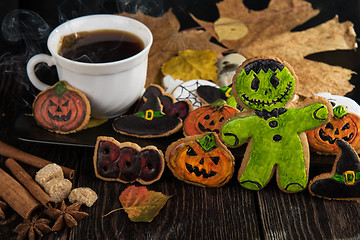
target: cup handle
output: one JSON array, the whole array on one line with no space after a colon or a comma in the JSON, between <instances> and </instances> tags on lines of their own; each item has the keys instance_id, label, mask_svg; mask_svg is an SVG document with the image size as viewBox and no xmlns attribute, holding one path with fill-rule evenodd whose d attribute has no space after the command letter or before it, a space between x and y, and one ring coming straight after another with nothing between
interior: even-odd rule
<instances>
[{"instance_id":1,"label":"cup handle","mask_svg":"<svg viewBox=\"0 0 360 240\"><path fill-rule=\"evenodd\" d=\"M27 74L31 82L35 87L41 91L42 91L52 86L49 85L44 83L39 80L35 73L35 67L38 63L45 62L48 66L52 66L55 64L54 59L52 56L45 54L39 54L34 56L28 61L26 69L27 70Z\"/></svg>"}]
</instances>

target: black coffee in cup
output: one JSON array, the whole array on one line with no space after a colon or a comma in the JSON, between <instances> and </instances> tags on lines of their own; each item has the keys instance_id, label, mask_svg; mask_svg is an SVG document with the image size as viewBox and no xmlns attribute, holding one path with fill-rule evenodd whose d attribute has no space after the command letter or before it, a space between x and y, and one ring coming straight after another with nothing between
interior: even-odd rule
<instances>
[{"instance_id":1,"label":"black coffee in cup","mask_svg":"<svg viewBox=\"0 0 360 240\"><path fill-rule=\"evenodd\" d=\"M128 32L117 30L96 30L94 31L86 31L73 33L62 38L59 53L62 56L68 59L80 62L93 63L104 63L117 61L128 58L138 53L144 49L144 43L140 38L133 34Z\"/></svg>"}]
</instances>

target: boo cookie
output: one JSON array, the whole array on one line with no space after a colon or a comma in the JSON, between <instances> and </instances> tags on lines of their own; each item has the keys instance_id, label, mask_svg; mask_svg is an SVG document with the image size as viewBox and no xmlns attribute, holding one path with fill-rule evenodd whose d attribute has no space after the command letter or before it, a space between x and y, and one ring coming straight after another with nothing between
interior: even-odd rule
<instances>
[{"instance_id":1,"label":"boo cookie","mask_svg":"<svg viewBox=\"0 0 360 240\"><path fill-rule=\"evenodd\" d=\"M248 145L239 171L238 180L243 187L253 190L261 190L268 182L276 170L277 176L277 182L280 189L285 192L297 192L305 189L308 181L309 161L309 151L306 136L303 132L321 125L327 121L331 112L331 105L327 101L313 98L294 108L289 108L294 95L297 78L291 66L276 58L257 58L245 61L238 69L233 79L233 93L237 102L248 111L235 114L224 121L221 127L221 136L224 143L231 147L237 147L248 141Z\"/></svg>"}]
</instances>

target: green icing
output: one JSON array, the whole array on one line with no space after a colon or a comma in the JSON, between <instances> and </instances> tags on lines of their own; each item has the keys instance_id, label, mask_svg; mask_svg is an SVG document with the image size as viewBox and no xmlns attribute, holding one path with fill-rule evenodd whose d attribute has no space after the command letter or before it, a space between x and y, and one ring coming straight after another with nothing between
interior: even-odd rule
<instances>
[{"instance_id":1,"label":"green icing","mask_svg":"<svg viewBox=\"0 0 360 240\"><path fill-rule=\"evenodd\" d=\"M203 148L204 152L208 152L217 147L215 140L214 134L210 133L205 135L200 139L195 140L200 144L200 146Z\"/></svg>"},{"instance_id":2,"label":"green icing","mask_svg":"<svg viewBox=\"0 0 360 240\"><path fill-rule=\"evenodd\" d=\"M228 105L232 107L237 108L237 104L236 100L234 96L230 96L226 101Z\"/></svg>"},{"instance_id":3,"label":"green icing","mask_svg":"<svg viewBox=\"0 0 360 240\"><path fill-rule=\"evenodd\" d=\"M290 100L294 92L295 88L295 78L287 67L284 67L282 71L278 69L274 72L270 69L265 73L262 69L258 74L251 70L248 75L244 70L240 71L239 75L237 76L236 83L236 88L237 94L239 98L245 105L254 110L261 110L265 109L270 111L276 108L284 107L286 103ZM277 85L274 85L274 78L279 80Z\"/></svg>"},{"instance_id":4,"label":"green icing","mask_svg":"<svg viewBox=\"0 0 360 240\"><path fill-rule=\"evenodd\" d=\"M241 185L246 188L253 190L258 190L263 188L269 181L272 176L273 168L277 168L278 184L281 189L290 192L296 192L305 189L308 181L306 158L307 152L305 152L300 138L300 134L305 131L315 128L323 124L327 118L329 113L327 107L321 103L315 103L302 108L283 110L294 94L296 80L289 69L285 65L283 70L276 69L274 73L270 68L265 72L262 68L257 74L251 69L248 75L243 68L240 72L237 77L234 88L240 101L254 111L277 111L282 113L277 116L271 116L268 118L263 118L255 114L248 116L235 118L227 122L221 129L221 136L224 143L229 146L233 147L237 147L249 140L247 152L250 152L248 161L243 160L238 179Z\"/></svg>"},{"instance_id":5,"label":"green icing","mask_svg":"<svg viewBox=\"0 0 360 240\"><path fill-rule=\"evenodd\" d=\"M56 85L51 88L59 95L62 96L63 93L67 90L66 83L63 81L59 81Z\"/></svg>"},{"instance_id":6,"label":"green icing","mask_svg":"<svg viewBox=\"0 0 360 240\"><path fill-rule=\"evenodd\" d=\"M341 118L348 113L346 107L345 107L341 105L338 106L337 106L333 109L333 113L337 118Z\"/></svg>"},{"instance_id":7,"label":"green icing","mask_svg":"<svg viewBox=\"0 0 360 240\"><path fill-rule=\"evenodd\" d=\"M302 190L306 187L308 179L306 174L305 163L305 153L299 135L302 132L320 126L328 115L328 111L324 104L318 103L313 104L299 109L289 109L278 117L272 117L266 120L255 115L244 117L236 118L226 123L221 130L221 135L223 140L226 145L234 147L239 146L250 139L252 143L250 156L245 169L239 179L243 186L249 189L258 190L265 186L269 179L276 164L279 177L279 184L281 188L287 191L294 192Z\"/></svg>"},{"instance_id":8,"label":"green icing","mask_svg":"<svg viewBox=\"0 0 360 240\"><path fill-rule=\"evenodd\" d=\"M163 114L159 111L154 111L153 114L154 112L153 118L161 117L165 115ZM141 118L145 118L145 112L139 111L141 112L138 112L135 114L136 116Z\"/></svg>"}]
</instances>

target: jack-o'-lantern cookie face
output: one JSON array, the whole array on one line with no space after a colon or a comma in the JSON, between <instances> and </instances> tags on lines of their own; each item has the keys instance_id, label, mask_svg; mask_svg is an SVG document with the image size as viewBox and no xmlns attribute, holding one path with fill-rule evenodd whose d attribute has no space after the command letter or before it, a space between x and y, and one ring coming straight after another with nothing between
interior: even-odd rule
<instances>
[{"instance_id":1,"label":"jack-o'-lantern cookie face","mask_svg":"<svg viewBox=\"0 0 360 240\"><path fill-rule=\"evenodd\" d=\"M295 76L291 70L280 62L272 59L257 59L257 60L247 63L240 71L236 78L233 80L236 86L236 90L234 94L245 106L253 110L265 110L270 111L276 108L281 108L285 106L293 96L296 80Z\"/></svg>"},{"instance_id":2,"label":"jack-o'-lantern cookie face","mask_svg":"<svg viewBox=\"0 0 360 240\"><path fill-rule=\"evenodd\" d=\"M68 85L66 81L60 81L52 87L41 92L34 101L33 106L34 118L39 125L50 131L64 134L71 133L81 130L88 123L90 116L90 103L84 94L78 90Z\"/></svg>"},{"instance_id":3,"label":"jack-o'-lantern cookie face","mask_svg":"<svg viewBox=\"0 0 360 240\"><path fill-rule=\"evenodd\" d=\"M201 134L188 137L179 140L171 144L166 151L166 160L169 168L177 178L186 182L197 185L207 187L218 187L223 185L229 181L233 174L234 168L234 158L230 151L222 144L215 133L209 133L207 134Z\"/></svg>"},{"instance_id":4,"label":"jack-o'-lantern cookie face","mask_svg":"<svg viewBox=\"0 0 360 240\"><path fill-rule=\"evenodd\" d=\"M321 154L335 154L340 150L335 140L341 139L349 143L356 151L360 151L360 118L357 114L346 111L348 110L343 106L339 105L333 109L333 116L328 123L322 126L315 129L310 130L306 132L308 139L309 144L312 149Z\"/></svg>"}]
</instances>

